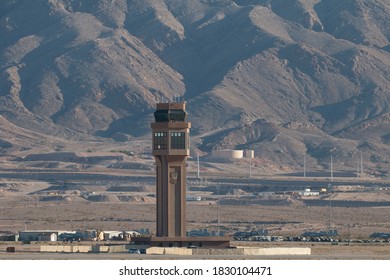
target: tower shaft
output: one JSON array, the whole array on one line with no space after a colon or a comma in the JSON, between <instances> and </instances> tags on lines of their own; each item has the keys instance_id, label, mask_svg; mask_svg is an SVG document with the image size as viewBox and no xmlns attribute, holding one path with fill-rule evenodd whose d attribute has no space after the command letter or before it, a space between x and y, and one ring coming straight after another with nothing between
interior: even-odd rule
<instances>
[{"instance_id":1,"label":"tower shaft","mask_svg":"<svg viewBox=\"0 0 390 280\"><path fill-rule=\"evenodd\" d=\"M182 236L186 236L186 157L182 156L155 156L156 162L156 173L157 213L157 236L164 236L169 237Z\"/></svg>"},{"instance_id":2,"label":"tower shaft","mask_svg":"<svg viewBox=\"0 0 390 280\"><path fill-rule=\"evenodd\" d=\"M185 103L158 103L157 110L154 114L155 118L155 122L151 124L153 135L153 153L156 163L156 202L157 214L156 237L186 237L186 161L189 154L189 135L190 123L186 121Z\"/></svg>"}]
</instances>

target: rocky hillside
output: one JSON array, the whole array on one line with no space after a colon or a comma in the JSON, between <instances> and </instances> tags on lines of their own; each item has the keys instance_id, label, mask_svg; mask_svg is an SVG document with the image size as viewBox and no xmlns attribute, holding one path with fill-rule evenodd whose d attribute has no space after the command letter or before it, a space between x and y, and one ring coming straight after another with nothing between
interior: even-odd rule
<instances>
[{"instance_id":1,"label":"rocky hillside","mask_svg":"<svg viewBox=\"0 0 390 280\"><path fill-rule=\"evenodd\" d=\"M155 102L185 98L193 125L194 145L206 152L214 148L254 148L257 155L279 164L300 167L305 153L309 164L316 168L328 168L330 153L341 165L356 166L356 159L361 152L367 162L367 168L385 174L390 168L390 52L390 3L386 0L194 0L190 1L172 0L2 0L0 4L0 101L1 122L23 129L23 138L29 132L66 138L93 137L114 138L118 135L132 137L146 136L149 132L149 126ZM0 127L0 145L6 148L14 143Z\"/></svg>"}]
</instances>

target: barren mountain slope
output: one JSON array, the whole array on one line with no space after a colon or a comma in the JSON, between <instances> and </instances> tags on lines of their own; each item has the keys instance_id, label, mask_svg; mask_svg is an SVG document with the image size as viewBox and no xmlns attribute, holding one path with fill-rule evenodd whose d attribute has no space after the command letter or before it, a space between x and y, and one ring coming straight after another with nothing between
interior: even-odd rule
<instances>
[{"instance_id":1,"label":"barren mountain slope","mask_svg":"<svg viewBox=\"0 0 390 280\"><path fill-rule=\"evenodd\" d=\"M141 121L145 116L145 110L150 110L158 98L170 98L174 95L182 94L184 88L181 75L165 64L138 39L130 34L125 29L107 27L92 14L76 11L72 7L57 1L39 1L39 5L29 1L16 1L16 3L0 10L8 10L4 18L7 23L3 25L1 37L6 39L2 51L1 100L3 115L8 115L9 119L24 127L34 127L38 130L50 133L47 123L81 132L95 133L109 129L136 134L141 133L136 129L125 126L133 121ZM32 12L39 13L34 16ZM25 22L27 17L30 22ZM46 21L47 25L41 23Z\"/></svg>"},{"instance_id":2,"label":"barren mountain slope","mask_svg":"<svg viewBox=\"0 0 390 280\"><path fill-rule=\"evenodd\" d=\"M389 170L390 114L389 108L390 70L390 5L387 0L329 0L195 0L191 1L169 0L128 1L122 0L43 0L37 1L7 0L0 3L0 108L3 117L16 125L43 133L71 137L77 134L112 137L119 133L131 136L141 136L147 133L155 102L185 96L193 126L194 144L199 143L199 148L208 151L214 148L254 148L258 155L280 164L300 166L305 152L315 168L328 168L325 163L333 152L334 159L354 167L350 159L361 152L371 161L370 169Z\"/></svg>"}]
</instances>

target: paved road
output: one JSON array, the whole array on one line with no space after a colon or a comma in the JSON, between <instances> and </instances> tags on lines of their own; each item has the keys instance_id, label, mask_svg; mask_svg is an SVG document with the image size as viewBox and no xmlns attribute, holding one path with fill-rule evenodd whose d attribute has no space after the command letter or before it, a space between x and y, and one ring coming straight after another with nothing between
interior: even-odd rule
<instances>
[{"instance_id":1,"label":"paved road","mask_svg":"<svg viewBox=\"0 0 390 280\"><path fill-rule=\"evenodd\" d=\"M225 184L238 186L243 185L257 187L278 187L282 189L294 187L299 187L300 189L305 186L315 186L322 187L329 184L336 185L342 185L347 183L351 185L380 186L389 186L390 180L357 180L354 178L335 178L331 183L328 178L320 177L313 177L309 178L280 176L276 177L257 177L249 178L241 176L227 176L223 174L219 175L215 174L202 178L207 180L208 185L216 184L221 185ZM52 172L42 170L40 171L13 170L0 172L0 178L19 179L25 179L47 181L56 180L65 181L72 180L125 181L131 180L134 181L146 181L155 182L155 176L153 172L139 171L132 171L120 173L110 172L81 172L77 171L73 172L56 170ZM189 182L198 182L199 179L192 177L188 177Z\"/></svg>"}]
</instances>

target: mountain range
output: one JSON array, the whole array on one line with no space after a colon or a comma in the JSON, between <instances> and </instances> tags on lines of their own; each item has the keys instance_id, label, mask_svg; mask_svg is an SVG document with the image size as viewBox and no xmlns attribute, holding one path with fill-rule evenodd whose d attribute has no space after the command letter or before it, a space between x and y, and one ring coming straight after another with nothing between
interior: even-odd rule
<instances>
[{"instance_id":1,"label":"mountain range","mask_svg":"<svg viewBox=\"0 0 390 280\"><path fill-rule=\"evenodd\" d=\"M346 169L356 166L357 158L364 157L366 170L387 177L390 165L390 2L386 0L168 0L2 0L0 5L0 144L5 154L9 150L22 149L31 144L46 145L45 137L58 137L66 139L97 139L123 141L149 137L155 102L186 101L192 128L193 146L203 152L209 152L213 149L254 149L256 156L281 166L302 167L303 157L313 168L328 169L330 155Z\"/></svg>"}]
</instances>

